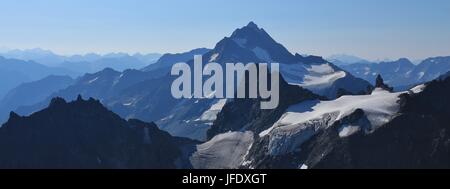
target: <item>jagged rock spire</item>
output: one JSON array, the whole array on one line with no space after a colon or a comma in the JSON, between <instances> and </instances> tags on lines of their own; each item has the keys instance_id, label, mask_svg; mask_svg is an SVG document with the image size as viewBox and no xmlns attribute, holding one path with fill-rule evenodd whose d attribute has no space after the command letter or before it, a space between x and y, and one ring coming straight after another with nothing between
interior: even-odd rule
<instances>
[{"instance_id":1,"label":"jagged rock spire","mask_svg":"<svg viewBox=\"0 0 450 189\"><path fill-rule=\"evenodd\" d=\"M16 113L13 111L11 111L9 115L9 121L15 120L20 118L21 116Z\"/></svg>"},{"instance_id":2,"label":"jagged rock spire","mask_svg":"<svg viewBox=\"0 0 450 189\"><path fill-rule=\"evenodd\" d=\"M393 88L384 83L384 81L380 74L378 74L376 78L376 80L375 87L377 88L381 88L388 91L392 92L393 90Z\"/></svg>"},{"instance_id":3,"label":"jagged rock spire","mask_svg":"<svg viewBox=\"0 0 450 189\"><path fill-rule=\"evenodd\" d=\"M50 103L50 106L55 106L61 104L65 104L68 102L64 101L66 100L60 97L56 97L52 99Z\"/></svg>"}]
</instances>

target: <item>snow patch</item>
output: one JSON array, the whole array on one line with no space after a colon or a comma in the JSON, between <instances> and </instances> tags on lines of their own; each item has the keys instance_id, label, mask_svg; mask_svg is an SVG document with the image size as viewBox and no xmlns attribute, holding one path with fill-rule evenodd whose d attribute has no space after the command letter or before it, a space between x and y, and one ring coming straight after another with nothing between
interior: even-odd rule
<instances>
[{"instance_id":1,"label":"snow patch","mask_svg":"<svg viewBox=\"0 0 450 189\"><path fill-rule=\"evenodd\" d=\"M412 71L411 69L410 71L406 72L406 77L409 78Z\"/></svg>"},{"instance_id":2,"label":"snow patch","mask_svg":"<svg viewBox=\"0 0 450 189\"><path fill-rule=\"evenodd\" d=\"M361 126L346 125L342 126L339 130L339 137L344 138L349 136L359 131L360 131Z\"/></svg>"},{"instance_id":3,"label":"snow patch","mask_svg":"<svg viewBox=\"0 0 450 189\"><path fill-rule=\"evenodd\" d=\"M308 169L308 166L306 164L302 164L300 168L301 169Z\"/></svg>"},{"instance_id":4,"label":"snow patch","mask_svg":"<svg viewBox=\"0 0 450 189\"><path fill-rule=\"evenodd\" d=\"M330 74L336 71L327 63L328 64L313 65L309 68L307 70L314 73L319 74Z\"/></svg>"},{"instance_id":5,"label":"snow patch","mask_svg":"<svg viewBox=\"0 0 450 189\"><path fill-rule=\"evenodd\" d=\"M87 82L90 84L98 80L100 78L98 77L95 78Z\"/></svg>"},{"instance_id":6,"label":"snow patch","mask_svg":"<svg viewBox=\"0 0 450 189\"><path fill-rule=\"evenodd\" d=\"M422 77L426 74L423 72L419 72L418 75L418 79L424 78Z\"/></svg>"},{"instance_id":7,"label":"snow patch","mask_svg":"<svg viewBox=\"0 0 450 189\"><path fill-rule=\"evenodd\" d=\"M118 78L115 79L113 83L113 85L116 85L121 79L124 75L125 74L121 73Z\"/></svg>"},{"instance_id":8,"label":"snow patch","mask_svg":"<svg viewBox=\"0 0 450 189\"><path fill-rule=\"evenodd\" d=\"M196 120L195 121L213 122L214 121L217 119L217 114L221 111L223 107L226 103L227 99L218 99L220 100L216 100L214 104L207 110Z\"/></svg>"},{"instance_id":9,"label":"snow patch","mask_svg":"<svg viewBox=\"0 0 450 189\"><path fill-rule=\"evenodd\" d=\"M169 115L169 116L162 118L161 121L164 121L172 119L174 116L175 115Z\"/></svg>"},{"instance_id":10,"label":"snow patch","mask_svg":"<svg viewBox=\"0 0 450 189\"><path fill-rule=\"evenodd\" d=\"M272 60L269 53L266 50L259 47L256 47L251 50L255 53L256 57L257 57L262 60L267 62L268 63L272 63Z\"/></svg>"},{"instance_id":11,"label":"snow patch","mask_svg":"<svg viewBox=\"0 0 450 189\"><path fill-rule=\"evenodd\" d=\"M425 89L426 85L425 84L421 84L421 85L416 86L410 89L409 91L413 93L419 93L423 91Z\"/></svg>"},{"instance_id":12,"label":"snow patch","mask_svg":"<svg viewBox=\"0 0 450 189\"><path fill-rule=\"evenodd\" d=\"M288 65L284 64L281 64L280 70L283 77L289 84L294 85L298 85L305 88L312 90L321 89L329 87L337 80L346 77L346 73L343 71L338 71L333 68L329 63L319 64L306 65L301 63L299 64L292 64Z\"/></svg>"},{"instance_id":13,"label":"snow patch","mask_svg":"<svg viewBox=\"0 0 450 189\"><path fill-rule=\"evenodd\" d=\"M335 81L346 76L346 73L343 71L339 71L330 74L320 75L305 75L304 80L304 81L300 86L304 87L319 86L323 86L323 87L332 85Z\"/></svg>"},{"instance_id":14,"label":"snow patch","mask_svg":"<svg viewBox=\"0 0 450 189\"><path fill-rule=\"evenodd\" d=\"M123 103L123 106L130 106L134 103L132 102L128 102L130 103Z\"/></svg>"},{"instance_id":15,"label":"snow patch","mask_svg":"<svg viewBox=\"0 0 450 189\"><path fill-rule=\"evenodd\" d=\"M211 55L211 57L209 61L209 62L213 62L216 61L216 60L219 55L219 53L213 53L215 54Z\"/></svg>"},{"instance_id":16,"label":"snow patch","mask_svg":"<svg viewBox=\"0 0 450 189\"><path fill-rule=\"evenodd\" d=\"M337 90L333 88L337 81L347 77L347 72L337 69L332 65L328 63L310 63L308 64L298 63L295 64L280 64L280 72L282 76L288 84L292 85L296 85L307 89L317 94L328 97L333 98L336 93L331 91ZM343 86L343 83L338 84ZM351 86L351 83L346 84ZM355 91L349 90L353 92Z\"/></svg>"},{"instance_id":17,"label":"snow patch","mask_svg":"<svg viewBox=\"0 0 450 189\"><path fill-rule=\"evenodd\" d=\"M249 148L253 143L253 134L250 130L245 132L229 132L217 135L209 141L199 145L197 145L195 153L190 157L190 161L194 169L230 169L237 168L244 163L244 157L247 153Z\"/></svg>"},{"instance_id":18,"label":"snow patch","mask_svg":"<svg viewBox=\"0 0 450 189\"><path fill-rule=\"evenodd\" d=\"M308 70L306 69L304 64L300 63L296 64L280 64L280 72L285 80L289 83L292 84L297 85L302 83L304 75L308 74Z\"/></svg>"},{"instance_id":19,"label":"snow patch","mask_svg":"<svg viewBox=\"0 0 450 189\"><path fill-rule=\"evenodd\" d=\"M135 104L137 104L135 103L139 100L136 98L132 98L125 100L125 102L121 104L124 106L131 106Z\"/></svg>"}]
</instances>

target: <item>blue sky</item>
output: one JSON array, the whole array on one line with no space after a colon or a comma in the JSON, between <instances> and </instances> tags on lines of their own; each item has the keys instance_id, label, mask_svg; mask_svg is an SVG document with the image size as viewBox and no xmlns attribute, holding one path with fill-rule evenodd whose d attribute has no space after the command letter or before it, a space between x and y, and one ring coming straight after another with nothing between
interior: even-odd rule
<instances>
[{"instance_id":1,"label":"blue sky","mask_svg":"<svg viewBox=\"0 0 450 189\"><path fill-rule=\"evenodd\" d=\"M63 54L71 54L93 52L103 53L110 52L161 52L180 52L199 47L213 47L217 41L230 34L235 29L253 21L266 30L276 40L284 45L292 52L303 54L313 54L325 56L340 53L352 54L371 59L377 59L407 57L413 59L441 55L450 55L450 1L446 0L278 0L162 0L156 1L142 0L0 0L0 47L17 48L23 49L39 47Z\"/></svg>"}]
</instances>

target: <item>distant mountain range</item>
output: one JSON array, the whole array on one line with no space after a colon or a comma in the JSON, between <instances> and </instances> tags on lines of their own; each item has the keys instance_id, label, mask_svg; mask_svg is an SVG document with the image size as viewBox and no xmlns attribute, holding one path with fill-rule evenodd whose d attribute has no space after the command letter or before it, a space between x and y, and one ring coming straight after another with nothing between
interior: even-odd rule
<instances>
[{"instance_id":1,"label":"distant mountain range","mask_svg":"<svg viewBox=\"0 0 450 189\"><path fill-rule=\"evenodd\" d=\"M67 56L63 55L59 55L51 51L38 48L30 49L21 50L17 49L0 52L0 56L6 57L7 58L23 60L28 61L34 61L45 65L52 66L56 66L62 62L92 62L97 61L103 58L117 58L129 56L134 57L145 63L149 64L154 62L160 58L162 54L156 53L151 53L145 54L137 53L130 55L127 53L108 53L103 55L95 53L89 53L82 55L73 55Z\"/></svg>"},{"instance_id":2,"label":"distant mountain range","mask_svg":"<svg viewBox=\"0 0 450 189\"><path fill-rule=\"evenodd\" d=\"M378 74L382 75L386 83L394 87L398 91L407 89L415 85L429 81L437 78L446 72L450 71L450 57L431 57L433 58L428 58L416 65L409 60L404 58L394 61L389 62L371 63L357 63L345 65L342 65L341 68L351 73L357 77L362 78L372 83L374 82L376 77Z\"/></svg>"},{"instance_id":3,"label":"distant mountain range","mask_svg":"<svg viewBox=\"0 0 450 189\"><path fill-rule=\"evenodd\" d=\"M23 83L9 91L4 97L3 99L0 99L0 123L5 122L10 111L15 110L19 107L23 106L32 105L40 102L44 100L53 93L59 90L66 88L70 85L74 83L74 79L68 76L59 76L51 75L40 80L24 83Z\"/></svg>"},{"instance_id":4,"label":"distant mountain range","mask_svg":"<svg viewBox=\"0 0 450 189\"><path fill-rule=\"evenodd\" d=\"M336 55L332 55L326 58L329 61L338 66L349 65L349 64L362 63L371 63L370 61L356 56L345 54L334 54Z\"/></svg>"},{"instance_id":5,"label":"distant mountain range","mask_svg":"<svg viewBox=\"0 0 450 189\"><path fill-rule=\"evenodd\" d=\"M32 61L51 67L65 68L74 72L83 73L91 73L99 71L105 68L112 68L116 70L122 71L126 69L140 69L157 61L162 55L157 53L142 54L138 53L131 55L124 53L110 53L102 55L94 53L90 53L83 55L74 55L68 56L58 55L50 51L37 48L33 49L23 50L9 50L4 52L0 52L0 56L11 59L16 59L26 61Z\"/></svg>"},{"instance_id":6,"label":"distant mountain range","mask_svg":"<svg viewBox=\"0 0 450 189\"><path fill-rule=\"evenodd\" d=\"M0 56L0 99L4 97L8 91L21 84L25 82L29 82L41 79L50 75L66 75L74 77L80 74L64 68L49 67L32 61L26 61L14 59L8 59Z\"/></svg>"}]
</instances>

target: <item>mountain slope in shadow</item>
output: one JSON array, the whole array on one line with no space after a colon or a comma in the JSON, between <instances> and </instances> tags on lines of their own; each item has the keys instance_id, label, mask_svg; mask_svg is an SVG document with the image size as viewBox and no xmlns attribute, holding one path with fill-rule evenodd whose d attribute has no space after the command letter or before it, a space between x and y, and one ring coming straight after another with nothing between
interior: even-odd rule
<instances>
[{"instance_id":1,"label":"mountain slope in shadow","mask_svg":"<svg viewBox=\"0 0 450 189\"><path fill-rule=\"evenodd\" d=\"M54 98L48 108L35 113L28 117L22 117L12 112L8 121L0 129L0 168L134 168L190 168L187 158L195 148L196 141L182 138L173 137L166 132L159 130L154 123L147 123L137 120L125 120L107 109L98 101L91 98L87 101L79 97L75 101L67 103L63 98Z\"/></svg>"}]
</instances>

